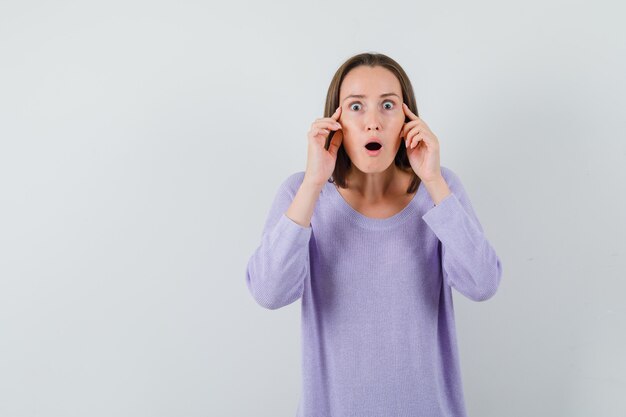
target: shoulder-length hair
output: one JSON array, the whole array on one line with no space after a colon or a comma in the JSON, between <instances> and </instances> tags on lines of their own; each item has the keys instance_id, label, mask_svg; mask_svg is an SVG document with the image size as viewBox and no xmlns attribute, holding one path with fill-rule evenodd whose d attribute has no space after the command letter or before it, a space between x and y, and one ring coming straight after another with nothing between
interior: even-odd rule
<instances>
[{"instance_id":1,"label":"shoulder-length hair","mask_svg":"<svg viewBox=\"0 0 626 417\"><path fill-rule=\"evenodd\" d=\"M419 117L413 88L407 75L400 65L393 59L381 53L360 53L346 60L337 70L330 83L326 98L324 117L330 117L340 105L339 94L341 85L348 72L358 66L365 65L372 67L381 66L391 71L399 81L402 92L402 99L413 113ZM338 150L337 159L333 173L328 182L335 183L342 188L347 188L346 175L352 163L342 143ZM401 143L400 147L394 159L394 164L403 170L411 169L413 178L406 192L410 194L416 191L421 181L412 169L407 156L405 140ZM325 145L327 151L335 131L331 131ZM406 116L405 123L411 120Z\"/></svg>"}]
</instances>

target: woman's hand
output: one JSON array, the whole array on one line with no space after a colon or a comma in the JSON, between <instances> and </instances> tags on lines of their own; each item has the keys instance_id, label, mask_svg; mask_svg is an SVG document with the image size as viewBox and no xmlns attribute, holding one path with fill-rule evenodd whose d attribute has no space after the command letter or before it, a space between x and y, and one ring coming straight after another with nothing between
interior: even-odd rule
<instances>
[{"instance_id":1,"label":"woman's hand","mask_svg":"<svg viewBox=\"0 0 626 417\"><path fill-rule=\"evenodd\" d=\"M338 121L341 114L341 105L331 117L319 118L313 122L307 136L308 138L308 148L307 163L304 180L316 185L317 186L323 186L328 180L333 173L336 162L337 152L343 139L342 128ZM325 148L325 142L330 133L330 130L336 130L330 143L328 151Z\"/></svg>"},{"instance_id":2,"label":"woman's hand","mask_svg":"<svg viewBox=\"0 0 626 417\"><path fill-rule=\"evenodd\" d=\"M414 171L420 178L425 183L436 181L442 178L440 163L440 148L438 139L432 132L422 119L413 113L405 103L402 103L402 107L405 114L411 120L403 125L401 132L401 137L405 140L407 151L407 155L411 166Z\"/></svg>"}]
</instances>

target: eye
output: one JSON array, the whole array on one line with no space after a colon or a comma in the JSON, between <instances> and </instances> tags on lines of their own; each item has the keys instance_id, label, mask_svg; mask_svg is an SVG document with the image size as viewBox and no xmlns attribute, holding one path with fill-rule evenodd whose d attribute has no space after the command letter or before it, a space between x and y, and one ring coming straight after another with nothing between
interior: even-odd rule
<instances>
[{"instance_id":1,"label":"eye","mask_svg":"<svg viewBox=\"0 0 626 417\"><path fill-rule=\"evenodd\" d=\"M395 107L395 103L393 101L389 100L388 100L383 103L391 103L392 105L392 109L394 105ZM391 109L387 107L388 111L389 110ZM384 107L384 104L383 105Z\"/></svg>"},{"instance_id":2,"label":"eye","mask_svg":"<svg viewBox=\"0 0 626 417\"><path fill-rule=\"evenodd\" d=\"M353 111L354 110L353 106L355 105L360 106L360 104L356 102L355 102L351 104L350 107Z\"/></svg>"}]
</instances>

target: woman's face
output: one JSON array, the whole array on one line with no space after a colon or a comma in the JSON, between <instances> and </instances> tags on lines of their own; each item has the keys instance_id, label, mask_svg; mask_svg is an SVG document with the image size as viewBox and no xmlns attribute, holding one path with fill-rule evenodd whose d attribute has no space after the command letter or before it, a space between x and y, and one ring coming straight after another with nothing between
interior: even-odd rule
<instances>
[{"instance_id":1,"label":"woman's face","mask_svg":"<svg viewBox=\"0 0 626 417\"><path fill-rule=\"evenodd\" d=\"M401 144L400 134L405 120L405 116L402 106L403 100L400 83L394 74L384 67L360 66L352 69L345 77L340 87L340 104L342 108L339 122L342 127L343 138L342 143L352 163L361 171L367 173L381 172L387 169L393 162L396 154ZM370 155L365 145L373 140L374 137L383 145L377 155Z\"/></svg>"}]
</instances>

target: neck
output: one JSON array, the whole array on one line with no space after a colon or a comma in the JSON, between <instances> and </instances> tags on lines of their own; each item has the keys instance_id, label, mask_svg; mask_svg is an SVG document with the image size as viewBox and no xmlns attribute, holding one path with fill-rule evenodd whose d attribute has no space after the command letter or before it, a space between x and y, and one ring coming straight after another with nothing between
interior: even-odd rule
<instances>
[{"instance_id":1,"label":"neck","mask_svg":"<svg viewBox=\"0 0 626 417\"><path fill-rule=\"evenodd\" d=\"M353 165L350 168L347 175L347 188L364 200L371 202L375 202L391 198L395 198L399 195L405 194L407 185L405 180L407 177L406 173L401 170L393 163L384 172L370 173L366 173L361 171Z\"/></svg>"}]
</instances>

